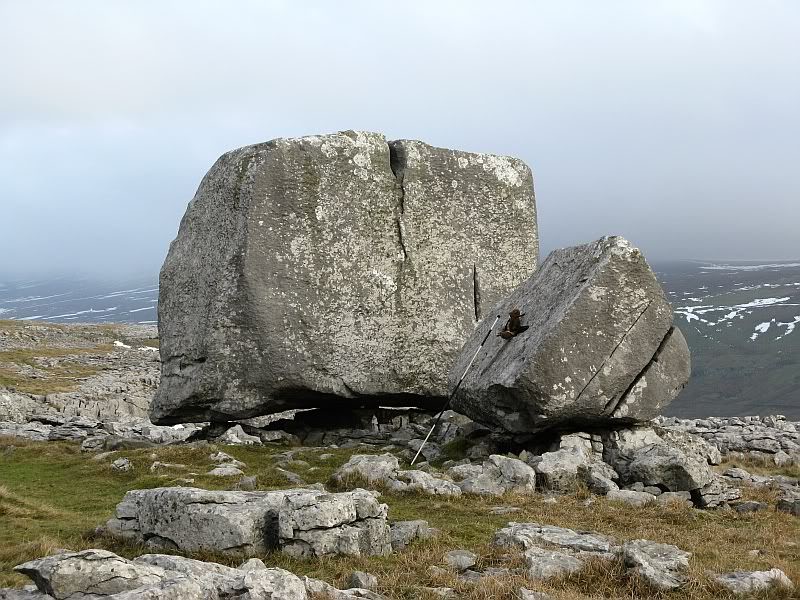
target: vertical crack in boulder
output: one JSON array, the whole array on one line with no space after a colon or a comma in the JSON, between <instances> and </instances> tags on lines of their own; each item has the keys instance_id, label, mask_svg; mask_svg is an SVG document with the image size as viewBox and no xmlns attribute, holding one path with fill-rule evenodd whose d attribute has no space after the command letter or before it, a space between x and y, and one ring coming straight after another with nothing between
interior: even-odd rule
<instances>
[{"instance_id":1,"label":"vertical crack in boulder","mask_svg":"<svg viewBox=\"0 0 800 600\"><path fill-rule=\"evenodd\" d=\"M473 279L473 293L474 315L475 321L476 323L480 322L481 318L480 299L480 290L478 277L476 264L474 262L473 265L472 273Z\"/></svg>"},{"instance_id":2,"label":"vertical crack in boulder","mask_svg":"<svg viewBox=\"0 0 800 600\"><path fill-rule=\"evenodd\" d=\"M404 261L408 258L408 252L404 241L403 222L403 217L405 210L405 191L404 184L405 156L402 155L402 148L395 144L389 143L390 161L390 167L399 187L399 200L398 207L399 211L396 220L396 224L399 244L402 250Z\"/></svg>"}]
</instances>

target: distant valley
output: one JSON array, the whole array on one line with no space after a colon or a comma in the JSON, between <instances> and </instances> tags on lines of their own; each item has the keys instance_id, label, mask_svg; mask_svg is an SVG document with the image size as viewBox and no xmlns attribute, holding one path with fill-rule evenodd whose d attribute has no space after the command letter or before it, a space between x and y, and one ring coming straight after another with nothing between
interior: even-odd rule
<instances>
[{"instance_id":1,"label":"distant valley","mask_svg":"<svg viewBox=\"0 0 800 600\"><path fill-rule=\"evenodd\" d=\"M725 416L778 413L800 420L800 262L735 262L677 261L653 264L675 310L675 322L684 333L692 351L693 375L689 385L668 409L668 414L683 417ZM0 278L0 319L40 320L50 322L96 323L110 322L151 324L157 321L158 286L155 278L109 282L70 278L21 281Z\"/></svg>"}]
</instances>

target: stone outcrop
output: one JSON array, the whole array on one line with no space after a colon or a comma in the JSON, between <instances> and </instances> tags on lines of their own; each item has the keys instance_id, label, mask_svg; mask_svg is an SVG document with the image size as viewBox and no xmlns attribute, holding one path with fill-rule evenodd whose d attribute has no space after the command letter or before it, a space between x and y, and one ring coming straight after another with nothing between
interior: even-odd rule
<instances>
[{"instance_id":1,"label":"stone outcrop","mask_svg":"<svg viewBox=\"0 0 800 600\"><path fill-rule=\"evenodd\" d=\"M688 347L680 331L672 326L673 314L657 279L640 252L620 237L609 237L586 245L553 251L540 268L489 313L463 348L449 373L452 390L498 314L504 315L519 307L528 330L509 340L491 335L454 399L453 408L478 421L522 437L549 427L588 424L596 427L617 426L653 419L687 383L690 371Z\"/></svg>"},{"instance_id":2,"label":"stone outcrop","mask_svg":"<svg viewBox=\"0 0 800 600\"><path fill-rule=\"evenodd\" d=\"M251 417L297 407L372 403L414 405L447 395L446 371L479 319L536 268L538 249L535 203L530 169L518 159L435 148L418 141L387 141L381 134L349 131L330 135L275 140L223 154L204 178L185 215L160 274L159 321L162 381L150 413L155 422L201 421Z\"/></svg>"},{"instance_id":3,"label":"stone outcrop","mask_svg":"<svg viewBox=\"0 0 800 600\"><path fill-rule=\"evenodd\" d=\"M340 600L363 598L371 600L387 600L382 596L367 589L355 588L340 590L325 582L307 577L299 577L288 571L278 568L268 568L260 559L250 559L237 568L171 555L149 554L128 560L105 550L90 549L78 552L65 552L30 561L15 567L16 571L27 576L34 582L37 591L0 590L0 598L11 600L66 600L102 598L112 600L278 600L306 600L310 598L325 597Z\"/></svg>"},{"instance_id":4,"label":"stone outcrop","mask_svg":"<svg viewBox=\"0 0 800 600\"><path fill-rule=\"evenodd\" d=\"M767 590L771 588L783 588L790 591L794 589L794 585L784 572L776 568L765 571L739 571L718 575L713 578L716 582L737 596L750 595Z\"/></svg>"},{"instance_id":5,"label":"stone outcrop","mask_svg":"<svg viewBox=\"0 0 800 600\"><path fill-rule=\"evenodd\" d=\"M686 431L702 438L717 448L724 455L739 453L774 458L782 453L789 457L790 461L800 463L800 422L789 421L782 414L768 416L720 417L710 417L703 419L679 419L672 417L660 417L655 421L667 429L679 431ZM787 465L786 457L781 456Z\"/></svg>"},{"instance_id":6,"label":"stone outcrop","mask_svg":"<svg viewBox=\"0 0 800 600\"><path fill-rule=\"evenodd\" d=\"M675 546L641 539L618 544L613 538L594 532L579 531L535 523L523 523L509 522L508 526L497 531L494 537L494 545L521 549L528 569L528 576L533 579L547 579L574 573L584 568L587 560L621 560L631 573L638 575L657 588L666 590L678 588L687 582L690 553L681 550Z\"/></svg>"},{"instance_id":7,"label":"stone outcrop","mask_svg":"<svg viewBox=\"0 0 800 600\"><path fill-rule=\"evenodd\" d=\"M247 555L278 549L290 555L300 557L342 554L353 556L383 555L392 551L386 505L378 502L373 494L364 490L332 494L310 489L297 489L262 492L209 491L193 488L157 488L129 491L116 509L115 517L106 524L110 535L146 544L150 547L195 552L203 551Z\"/></svg>"}]
</instances>

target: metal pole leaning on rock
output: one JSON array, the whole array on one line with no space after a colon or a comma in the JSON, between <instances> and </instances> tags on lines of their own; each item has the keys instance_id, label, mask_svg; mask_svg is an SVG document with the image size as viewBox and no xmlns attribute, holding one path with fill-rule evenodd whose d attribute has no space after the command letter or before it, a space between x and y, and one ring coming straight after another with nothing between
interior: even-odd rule
<instances>
[{"instance_id":1,"label":"metal pole leaning on rock","mask_svg":"<svg viewBox=\"0 0 800 600\"><path fill-rule=\"evenodd\" d=\"M424 439L410 465L413 466L437 425L438 425L443 414L447 409L477 357L480 351L488 339L501 317L499 314L474 354L461 377L438 414L434 424Z\"/></svg>"}]
</instances>

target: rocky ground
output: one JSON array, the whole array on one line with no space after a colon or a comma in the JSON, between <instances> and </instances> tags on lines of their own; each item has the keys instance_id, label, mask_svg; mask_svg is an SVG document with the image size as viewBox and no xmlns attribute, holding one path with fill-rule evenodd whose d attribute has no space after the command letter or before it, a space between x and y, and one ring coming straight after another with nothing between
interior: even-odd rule
<instances>
[{"instance_id":1,"label":"rocky ground","mask_svg":"<svg viewBox=\"0 0 800 600\"><path fill-rule=\"evenodd\" d=\"M800 578L799 425L779 417L687 420L665 419L627 428L545 432L523 446L457 413L447 412L416 465L410 464L434 418L429 412L405 409L315 410L227 423L153 426L145 413L159 378L154 328L119 326L68 326L5 322L0 329L0 582L0 598L606 598L657 597L672 598L791 597Z\"/></svg>"}]
</instances>

